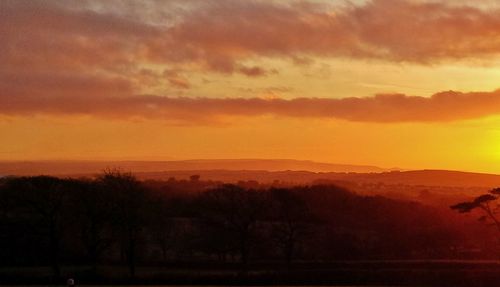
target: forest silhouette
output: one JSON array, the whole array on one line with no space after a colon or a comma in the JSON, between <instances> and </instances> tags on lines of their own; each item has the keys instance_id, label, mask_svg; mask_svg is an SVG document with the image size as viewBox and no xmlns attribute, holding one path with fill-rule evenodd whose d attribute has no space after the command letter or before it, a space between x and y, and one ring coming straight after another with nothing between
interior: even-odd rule
<instances>
[{"instance_id":1,"label":"forest silhouette","mask_svg":"<svg viewBox=\"0 0 500 287\"><path fill-rule=\"evenodd\" d=\"M67 276L76 276L87 282L145 280L144 274L137 274L138 267L159 266L177 268L184 265L187 271L202 270L208 266L232 271L235 278L247 278L255 268L273 270L287 278L297 276L305 268L320 270L340 261L358 262L370 260L379 262L433 260L497 259L499 234L469 219L455 216L445 208L441 209L415 202L391 199L386 197L361 195L332 184L321 184L297 186L281 186L277 184L261 184L255 181L244 181L234 184L202 180L199 175L193 175L188 180L140 181L130 173L109 170L93 178L61 178L49 176L5 177L0 180L0 226L2 230L0 241L0 265L8 267L28 268L36 266L50 266L51 271L43 274L16 277L16 273L0 272L0 278L10 283L23 278L27 282L58 282ZM456 205L451 208L469 212L486 201L493 202L497 197L489 194L489 198ZM156 280L183 280L160 272ZM116 267L128 270L117 275L109 270ZM65 271L67 266L81 266L80 271Z\"/></svg>"}]
</instances>

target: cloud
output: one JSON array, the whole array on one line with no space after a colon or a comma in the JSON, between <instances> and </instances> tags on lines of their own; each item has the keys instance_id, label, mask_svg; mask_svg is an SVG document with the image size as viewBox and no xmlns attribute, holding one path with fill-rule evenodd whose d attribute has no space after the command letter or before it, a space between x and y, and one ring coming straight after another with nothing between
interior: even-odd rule
<instances>
[{"instance_id":1,"label":"cloud","mask_svg":"<svg viewBox=\"0 0 500 287\"><path fill-rule=\"evenodd\" d=\"M397 62L436 63L443 61L466 59L481 57L498 56L500 52L500 11L498 7L489 10L467 5L452 5L448 2L399 0L373 0L364 5L333 7L305 2L282 4L270 1L233 1L211 2L201 9L196 9L185 14L183 19L166 30L167 39L162 49L150 50L153 55L159 58L165 57L180 60L197 60L214 69L229 70L240 60L255 57L290 57L294 59L301 55L308 55L338 57L371 58ZM182 52L165 49L174 45Z\"/></svg>"},{"instance_id":2,"label":"cloud","mask_svg":"<svg viewBox=\"0 0 500 287\"><path fill-rule=\"evenodd\" d=\"M239 71L243 74L249 77L254 77L263 76L267 74L267 73L263 68L255 66L253 67L246 67L244 66L239 68Z\"/></svg>"},{"instance_id":3,"label":"cloud","mask_svg":"<svg viewBox=\"0 0 500 287\"><path fill-rule=\"evenodd\" d=\"M467 2L453 5L447 1L373 0L364 4L330 6L315 2L287 1L153 1L144 6L131 1L121 1L114 9L98 1L81 1L72 5L59 1L6 1L0 1L0 60L4 69L23 71L30 69L62 69L72 72L80 72L94 69L109 73L129 75L139 65L151 63L169 66L183 65L190 68L225 73L242 73L246 75L264 75L265 67L245 67L244 61L262 57L275 57L288 58L295 63L310 56L332 57L370 58L389 61L437 64L441 62L468 59L487 58L500 55L500 8L496 6L486 9Z\"/></svg>"},{"instance_id":4,"label":"cloud","mask_svg":"<svg viewBox=\"0 0 500 287\"><path fill-rule=\"evenodd\" d=\"M429 121L448 121L482 117L497 114L499 92L473 93L444 92L428 98L403 95L379 95L374 97L334 99L304 98L290 100L253 98L247 99L180 98L153 96L135 96L149 90L162 90L165 84L178 89L190 89L190 72L233 74L238 73L251 77L263 76L278 72L262 64L272 58L288 59L299 66L307 65L311 58L336 57L430 64L461 60L486 60L500 56L500 10L499 6L481 7L470 1L451 4L447 1L375 0L357 5L330 5L304 1L167 1L151 1L144 10L134 1L122 1L116 6L90 0L69 4L64 1L20 1L5 0L0 2L0 114L87 114L92 116L122 118L137 117L192 122L204 122L227 116L257 116L270 114L275 116L333 118L355 121L380 122ZM175 71L166 74L158 71Z\"/></svg>"},{"instance_id":5,"label":"cloud","mask_svg":"<svg viewBox=\"0 0 500 287\"><path fill-rule=\"evenodd\" d=\"M0 56L3 70L26 72L37 70L50 71L48 70L79 72L90 69L98 69L109 71L118 68L124 69L138 59L130 58L134 56L139 56L147 40L161 36L160 31L157 27L109 15L86 10L80 11L65 9L49 1L45 2L29 1L11 1L7 0L0 3L0 39L2 43Z\"/></svg>"},{"instance_id":6,"label":"cloud","mask_svg":"<svg viewBox=\"0 0 500 287\"><path fill-rule=\"evenodd\" d=\"M269 98L204 98L166 97L150 95L119 97L110 96L95 98L90 102L85 96L73 96L70 101L64 97L25 97L5 102L0 102L0 113L9 115L36 114L61 115L87 115L104 118L126 119L137 118L161 120L172 122L192 124L206 124L216 122L228 117L253 117L270 115L280 117L338 119L359 122L377 122L382 123L405 122L445 122L479 118L500 114L500 90L491 92L475 92L465 93L450 91L438 93L429 97L409 96L401 94L385 94L361 98L343 98L339 99L319 98L299 98L291 99Z\"/></svg>"},{"instance_id":7,"label":"cloud","mask_svg":"<svg viewBox=\"0 0 500 287\"><path fill-rule=\"evenodd\" d=\"M267 74L267 67L248 67L245 61L263 57L287 58L296 64L311 56L333 57L370 58L389 61L439 64L443 61L470 59L486 59L500 54L500 10L498 6L488 9L467 5L452 5L445 1L438 2L403 0L374 0L362 5L329 6L310 2L259 1L153 1L144 6L124 0L115 9L97 1L82 1L72 5L59 1L6 1L0 1L0 70L22 73L57 71L68 73L100 73L131 77L146 64L162 65L168 69L182 67L192 71L206 71L230 74L239 73L249 76L263 76Z\"/></svg>"},{"instance_id":8,"label":"cloud","mask_svg":"<svg viewBox=\"0 0 500 287\"><path fill-rule=\"evenodd\" d=\"M188 80L184 77L177 71L173 70L167 70L164 70L163 74L167 79L170 84L171 85L176 88L183 89L188 89L192 88Z\"/></svg>"},{"instance_id":9,"label":"cloud","mask_svg":"<svg viewBox=\"0 0 500 287\"><path fill-rule=\"evenodd\" d=\"M21 101L26 101L29 105L29 98L36 97L41 99L56 98L66 99L63 101L72 101L73 98L83 97L92 102L95 98L116 97L127 97L133 95L133 87L129 80L118 77L107 77L84 75L68 75L64 73L53 72L51 73L31 73L21 74L5 72L0 72L0 101L8 106L10 102Z\"/></svg>"}]
</instances>

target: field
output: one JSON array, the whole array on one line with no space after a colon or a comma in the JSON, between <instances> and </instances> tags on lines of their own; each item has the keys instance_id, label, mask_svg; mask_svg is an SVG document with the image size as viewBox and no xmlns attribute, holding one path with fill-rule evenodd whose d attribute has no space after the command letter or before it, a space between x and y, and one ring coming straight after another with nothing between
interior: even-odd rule
<instances>
[{"instance_id":1,"label":"field","mask_svg":"<svg viewBox=\"0 0 500 287\"><path fill-rule=\"evenodd\" d=\"M340 261L327 263L308 263L304 262L295 264L291 270L282 269L278 265L270 263L252 264L246 273L242 274L236 266L230 265L175 264L162 266L138 267L135 279L126 279L127 268L118 266L99 266L97 276L91 276L89 267L82 266L67 266L62 269L63 278L75 278L78 285L114 285L118 284L131 285L160 285L164 284L191 285L337 285L359 285L450 286L493 286L500 278L500 261ZM6 284L64 284L64 279L54 283L50 276L50 267L27 267L25 268L0 268L0 281Z\"/></svg>"}]
</instances>

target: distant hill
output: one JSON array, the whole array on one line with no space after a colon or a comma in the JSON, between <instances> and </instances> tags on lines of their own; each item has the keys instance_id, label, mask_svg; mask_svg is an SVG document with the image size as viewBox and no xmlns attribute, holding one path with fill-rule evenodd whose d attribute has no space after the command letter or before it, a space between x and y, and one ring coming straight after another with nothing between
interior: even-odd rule
<instances>
[{"instance_id":1,"label":"distant hill","mask_svg":"<svg viewBox=\"0 0 500 287\"><path fill-rule=\"evenodd\" d=\"M213 159L209 160L192 160L170 161L24 161L0 162L0 175L21 175L54 174L60 175L69 174L78 174L99 173L103 170L109 168L119 168L125 171L131 171L135 173L144 172L178 171L191 170L251 170L284 171L288 170L297 171L326 172L356 172L361 173L378 172L382 172L387 170L374 166L352 165L324 163L311 161L282 159Z\"/></svg>"},{"instance_id":2,"label":"distant hill","mask_svg":"<svg viewBox=\"0 0 500 287\"><path fill-rule=\"evenodd\" d=\"M359 183L373 183L436 186L471 187L483 187L488 188L500 186L500 175L492 174L439 170L393 171L372 166L347 165L295 160L223 159L219 160L152 161L116 161L112 162L96 161L62 161L0 162L0 175L38 175L42 174L64 176L90 176L100 173L107 168L119 168L124 171L131 171L142 179L149 179L166 180L171 177L179 179L186 179L195 174L201 175L202 179L229 182L236 182L242 180L254 180L265 183L269 183L277 180L283 182L297 184L307 184L315 182L341 181Z\"/></svg>"},{"instance_id":3,"label":"distant hill","mask_svg":"<svg viewBox=\"0 0 500 287\"><path fill-rule=\"evenodd\" d=\"M490 187L495 187L500 186L500 175L494 174L467 172L443 170L416 170L412 171L406 171L400 172L396 171L379 173L380 174L364 174L348 175L345 177L358 181L381 182L395 184L420 185L447 186L467 186Z\"/></svg>"},{"instance_id":4,"label":"distant hill","mask_svg":"<svg viewBox=\"0 0 500 287\"><path fill-rule=\"evenodd\" d=\"M270 183L276 180L287 183L302 184L318 183L339 182L352 182L360 184L365 183L379 183L395 185L410 185L460 187L482 187L487 188L500 187L500 175L454 171L440 170L393 171L377 173L316 172L304 171L262 171L242 170L238 171L234 170L190 170L188 171L172 171L160 172L138 173L137 176L143 179L150 179L165 180L171 177L179 179L187 179L191 175L197 174L206 180L214 180L226 182L236 182L240 180L254 180L265 183Z\"/></svg>"}]
</instances>

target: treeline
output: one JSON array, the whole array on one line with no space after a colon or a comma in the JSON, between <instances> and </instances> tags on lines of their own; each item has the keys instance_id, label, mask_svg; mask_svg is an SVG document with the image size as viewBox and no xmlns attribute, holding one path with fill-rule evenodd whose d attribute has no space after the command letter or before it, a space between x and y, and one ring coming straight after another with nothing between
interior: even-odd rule
<instances>
[{"instance_id":1,"label":"treeline","mask_svg":"<svg viewBox=\"0 0 500 287\"><path fill-rule=\"evenodd\" d=\"M55 277L59 277L61 265L87 265L95 272L100 264L126 264L133 278L137 264L159 264L171 262L219 262L236 263L244 271L250 262L282 262L283 266L290 267L294 261L325 261L349 259L408 259L451 258L456 255L457 247L464 245L463 231L438 210L415 203L393 200L382 197L360 196L334 185L323 185L288 187L265 186L254 182L241 182L236 185L201 181L198 176L192 176L190 180L177 180L140 182L132 174L110 171L92 179L64 179L46 176L4 178L0 180L0 263L4 266L32 266L51 265Z\"/></svg>"}]
</instances>

